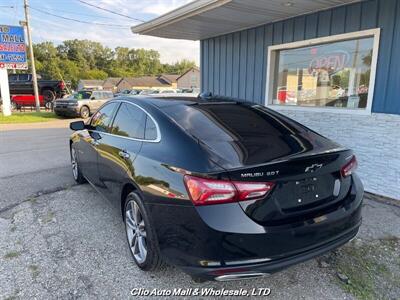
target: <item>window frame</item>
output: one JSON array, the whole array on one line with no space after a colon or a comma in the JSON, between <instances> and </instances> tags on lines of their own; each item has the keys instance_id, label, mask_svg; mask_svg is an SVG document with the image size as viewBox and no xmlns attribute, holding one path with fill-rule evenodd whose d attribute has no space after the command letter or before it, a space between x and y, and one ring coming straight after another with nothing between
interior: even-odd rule
<instances>
[{"instance_id":1,"label":"window frame","mask_svg":"<svg viewBox=\"0 0 400 300\"><path fill-rule=\"evenodd\" d=\"M110 127L110 131L109 133L115 136L124 137L131 138L129 139L136 140L142 140L142 138L138 137L127 136L121 135L117 133L113 133L113 130L115 122L121 109L124 104L124 103L121 103L120 103L118 108L113 119ZM143 139L145 139L146 122L147 118L147 114L141 110L139 108L139 112L140 110L144 116L143 115L144 120L143 133ZM125 102L126 106L128 109L128 104L127 105Z\"/></svg>"},{"instance_id":2,"label":"window frame","mask_svg":"<svg viewBox=\"0 0 400 300\"><path fill-rule=\"evenodd\" d=\"M376 75L379 52L380 36L381 28L379 28L365 30L317 38L282 44L269 46L267 52L267 62L266 85L265 97L264 102L266 107L279 111L289 110L292 111L325 112L352 114L370 115L372 110L372 105L373 101ZM272 104L274 91L275 70L277 59L277 52L281 50L287 50L324 44L349 40L353 40L359 38L365 38L368 37L373 37L373 42L371 68L367 104L366 108L350 108L307 106L286 105Z\"/></svg>"},{"instance_id":3,"label":"window frame","mask_svg":"<svg viewBox=\"0 0 400 300\"><path fill-rule=\"evenodd\" d=\"M161 140L161 134L158 123L157 122L153 117L153 116L140 106L136 104L129 101L123 100L110 100L112 101L108 101L99 108L98 111L100 110L106 105L113 103L117 103L117 105L116 109L113 113L113 115L111 119L110 126L108 126L108 131L104 132L93 130L92 131L107 135L135 141L154 143L159 143ZM113 135L110 131L114 123L115 117L116 117L122 103L126 103L134 106L138 108L143 111L146 115L146 117L150 117L150 118L154 123L156 127L156 132L157 134L155 139L151 140L141 139L129 137L122 136L114 134Z\"/></svg>"},{"instance_id":4,"label":"window frame","mask_svg":"<svg viewBox=\"0 0 400 300\"><path fill-rule=\"evenodd\" d=\"M106 131L100 131L95 129L91 129L92 132L103 133L107 134L108 132L109 134L110 127L113 123L116 113L118 110L120 106L120 103L116 103L116 106L112 112L112 115L111 113L109 124L107 124ZM95 128L92 124L94 118L98 112L106 106L109 105L111 105L116 102L107 102L103 105L92 115L87 124L92 128Z\"/></svg>"}]
</instances>

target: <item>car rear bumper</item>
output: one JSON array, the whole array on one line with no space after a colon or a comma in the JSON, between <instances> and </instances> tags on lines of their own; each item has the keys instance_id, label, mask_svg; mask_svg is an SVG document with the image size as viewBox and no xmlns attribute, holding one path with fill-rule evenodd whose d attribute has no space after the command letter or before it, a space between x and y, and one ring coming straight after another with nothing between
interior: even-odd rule
<instances>
[{"instance_id":1,"label":"car rear bumper","mask_svg":"<svg viewBox=\"0 0 400 300\"><path fill-rule=\"evenodd\" d=\"M156 220L169 220L162 222L154 222L159 242L160 250L167 261L180 267L186 272L194 276L209 279L225 280L245 277L255 277L281 270L289 266L309 259L341 246L356 235L361 222L361 210L363 194L363 185L356 175L352 175L352 188L346 198L341 202L340 206L329 212L322 215L317 215L310 219L284 225L264 227L250 219L237 203L202 207L149 205L150 216Z\"/></svg>"},{"instance_id":2,"label":"car rear bumper","mask_svg":"<svg viewBox=\"0 0 400 300\"><path fill-rule=\"evenodd\" d=\"M201 268L195 267L181 267L185 272L193 276L209 280L225 281L230 280L250 278L266 276L273 273L277 272L296 264L306 261L342 246L357 235L360 224L361 226L361 221L353 228L351 228L335 239L331 241L326 241L321 245L304 251L294 255L275 260L262 263L250 263L237 261L235 266L226 265L218 268L206 267Z\"/></svg>"}]
</instances>

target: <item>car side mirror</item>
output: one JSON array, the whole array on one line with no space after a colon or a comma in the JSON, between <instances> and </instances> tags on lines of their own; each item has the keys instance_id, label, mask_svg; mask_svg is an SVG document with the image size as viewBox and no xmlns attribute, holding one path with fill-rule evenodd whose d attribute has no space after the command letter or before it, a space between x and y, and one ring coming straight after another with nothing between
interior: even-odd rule
<instances>
[{"instance_id":1,"label":"car side mirror","mask_svg":"<svg viewBox=\"0 0 400 300\"><path fill-rule=\"evenodd\" d=\"M85 128L85 123L82 121L74 121L76 122L71 122L70 125L70 129L74 131L84 130Z\"/></svg>"},{"instance_id":2,"label":"car side mirror","mask_svg":"<svg viewBox=\"0 0 400 300\"><path fill-rule=\"evenodd\" d=\"M89 99L94 100L97 98L94 96L93 96Z\"/></svg>"}]
</instances>

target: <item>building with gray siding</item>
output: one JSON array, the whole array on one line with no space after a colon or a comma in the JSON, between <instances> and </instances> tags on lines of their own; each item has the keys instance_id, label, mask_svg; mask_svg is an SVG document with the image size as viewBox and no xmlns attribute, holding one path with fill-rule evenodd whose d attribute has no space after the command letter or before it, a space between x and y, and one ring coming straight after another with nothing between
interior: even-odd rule
<instances>
[{"instance_id":1,"label":"building with gray siding","mask_svg":"<svg viewBox=\"0 0 400 300\"><path fill-rule=\"evenodd\" d=\"M335 0L318 1L302 0L285 1L203 0L191 3L147 23L136 26L132 30L138 33L169 38L181 38L201 41L201 89L218 95L241 99L265 105L300 122L312 129L346 146L355 150L359 163L359 172L367 191L400 200L400 60L398 56L400 47L400 0L367 0L363 1Z\"/></svg>"}]
</instances>

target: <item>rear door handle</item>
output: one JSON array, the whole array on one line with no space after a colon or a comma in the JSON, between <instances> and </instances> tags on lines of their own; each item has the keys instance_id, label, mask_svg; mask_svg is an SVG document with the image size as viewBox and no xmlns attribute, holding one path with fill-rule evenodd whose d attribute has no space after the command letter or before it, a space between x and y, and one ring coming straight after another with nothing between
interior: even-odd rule
<instances>
[{"instance_id":1,"label":"rear door handle","mask_svg":"<svg viewBox=\"0 0 400 300\"><path fill-rule=\"evenodd\" d=\"M119 156L123 158L128 159L130 158L130 154L124 150L123 150L119 152Z\"/></svg>"}]
</instances>

